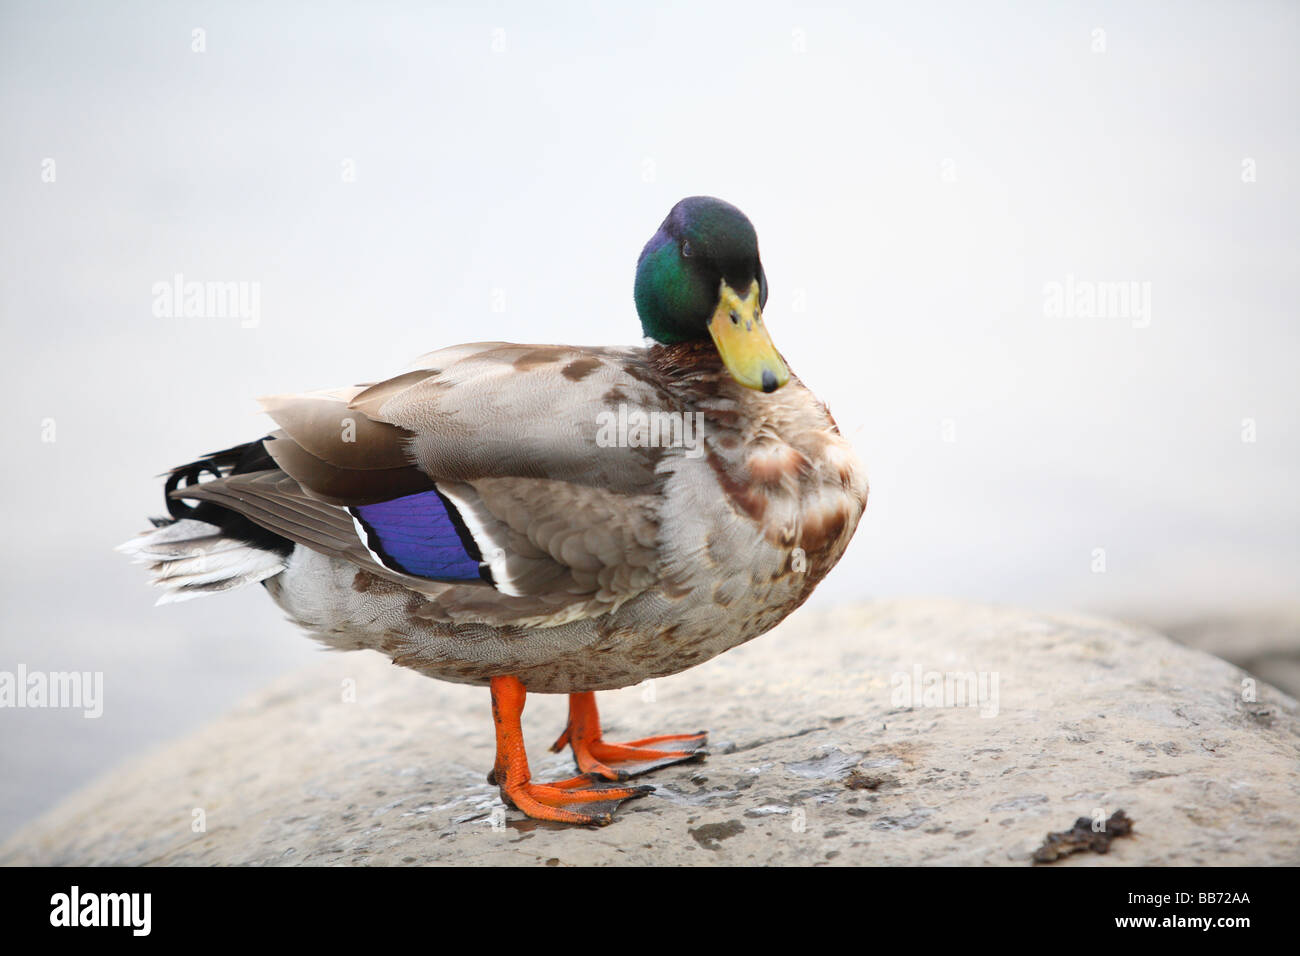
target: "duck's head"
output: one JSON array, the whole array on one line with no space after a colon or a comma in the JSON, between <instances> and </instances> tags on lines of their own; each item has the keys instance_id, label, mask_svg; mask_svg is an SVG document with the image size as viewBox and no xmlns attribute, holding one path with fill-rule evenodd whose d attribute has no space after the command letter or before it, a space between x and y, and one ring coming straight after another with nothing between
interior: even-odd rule
<instances>
[{"instance_id":1,"label":"duck's head","mask_svg":"<svg viewBox=\"0 0 1300 956\"><path fill-rule=\"evenodd\" d=\"M634 297L645 335L662 345L711 340L731 376L741 385L766 392L774 391L788 382L790 374L766 330L762 315L769 289L759 255L756 232L748 218L738 208L712 197L689 197L677 203L644 248L638 261Z\"/></svg>"}]
</instances>

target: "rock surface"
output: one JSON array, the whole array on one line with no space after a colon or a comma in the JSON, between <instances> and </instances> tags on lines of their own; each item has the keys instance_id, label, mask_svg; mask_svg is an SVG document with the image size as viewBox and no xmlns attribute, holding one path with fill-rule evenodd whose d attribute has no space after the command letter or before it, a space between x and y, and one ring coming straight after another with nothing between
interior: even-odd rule
<instances>
[{"instance_id":1,"label":"rock surface","mask_svg":"<svg viewBox=\"0 0 1300 956\"><path fill-rule=\"evenodd\" d=\"M1154 628L1178 642L1223 658L1294 697L1300 694L1300 608L1280 608L1271 612L1246 615L1182 618L1169 616L1152 618L1134 617L1135 621Z\"/></svg>"},{"instance_id":2,"label":"rock surface","mask_svg":"<svg viewBox=\"0 0 1300 956\"><path fill-rule=\"evenodd\" d=\"M487 691L439 683L398 668L374 653L336 655L281 681L198 733L124 766L52 809L0 847L3 864L640 864L1028 864L1049 831L1068 830L1079 817L1126 812L1134 833L1111 841L1108 853L1082 852L1050 865L1300 864L1300 717L1296 701L1261 683L1255 689L1237 667L1148 631L1103 620L934 601L895 601L821 614L804 612L763 638L677 677L600 696L609 740L710 727L712 752L705 762L664 768L645 778L657 792L625 805L607 829L568 828L535 823L502 806L485 777L493 756ZM572 774L568 759L545 751L565 722L565 699L533 695L524 716L536 780ZM975 707L935 692L932 672L973 675Z\"/></svg>"}]
</instances>

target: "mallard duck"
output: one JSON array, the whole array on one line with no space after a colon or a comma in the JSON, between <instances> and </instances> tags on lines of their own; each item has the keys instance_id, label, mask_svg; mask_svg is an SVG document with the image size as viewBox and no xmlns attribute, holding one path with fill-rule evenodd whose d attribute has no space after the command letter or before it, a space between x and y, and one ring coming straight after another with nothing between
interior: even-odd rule
<instances>
[{"instance_id":1,"label":"mallard duck","mask_svg":"<svg viewBox=\"0 0 1300 956\"><path fill-rule=\"evenodd\" d=\"M626 783L634 775L702 755L707 733L668 734L619 743L604 741L594 693L680 672L768 631L804 602L845 551L868 501L864 470L825 406L790 372L769 335L763 310L769 294L754 227L742 211L718 199L694 196L676 204L639 255L633 297L648 344L640 349L479 342L431 351L398 376L377 383L263 399L277 431L173 469L165 482L166 518L121 548L149 564L166 603L260 583L290 618L330 648L377 650L431 678L490 687L496 734L495 782L505 802L534 818L580 824L606 824L620 803L653 789ZM569 722L553 749L571 748L579 775L549 784L532 782L520 723L527 692L569 694Z\"/></svg>"}]
</instances>

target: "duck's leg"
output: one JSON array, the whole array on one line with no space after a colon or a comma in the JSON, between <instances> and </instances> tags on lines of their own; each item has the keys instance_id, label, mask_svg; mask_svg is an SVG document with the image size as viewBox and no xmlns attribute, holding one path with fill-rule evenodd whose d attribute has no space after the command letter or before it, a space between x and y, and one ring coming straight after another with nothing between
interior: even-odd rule
<instances>
[{"instance_id":1,"label":"duck's leg","mask_svg":"<svg viewBox=\"0 0 1300 956\"><path fill-rule=\"evenodd\" d=\"M620 787L592 788L590 784L602 782L600 777L588 774L548 784L531 783L521 724L521 716L526 697L525 685L513 676L491 678L492 705L496 734L496 758L492 779L499 787L504 801L533 818L569 823L602 825L611 822L613 813L623 801L650 792L651 787Z\"/></svg>"},{"instance_id":2,"label":"duck's leg","mask_svg":"<svg viewBox=\"0 0 1300 956\"><path fill-rule=\"evenodd\" d=\"M594 692L570 693L569 722L564 732L551 748L556 753L567 745L572 747L578 768L583 773L620 781L664 766L704 757L706 753L701 749L707 742L707 732L654 736L623 743L608 743L603 740Z\"/></svg>"}]
</instances>

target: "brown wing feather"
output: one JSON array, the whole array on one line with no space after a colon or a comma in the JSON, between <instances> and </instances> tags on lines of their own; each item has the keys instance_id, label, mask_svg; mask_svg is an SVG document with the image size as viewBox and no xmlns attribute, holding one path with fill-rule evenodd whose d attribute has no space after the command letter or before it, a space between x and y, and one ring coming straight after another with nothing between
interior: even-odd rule
<instances>
[{"instance_id":1,"label":"brown wing feather","mask_svg":"<svg viewBox=\"0 0 1300 956\"><path fill-rule=\"evenodd\" d=\"M337 393L273 396L260 400L265 412L298 444L312 456L340 468L364 470L402 468L412 463L404 445L413 435L403 429L354 411L345 399L350 389Z\"/></svg>"},{"instance_id":2,"label":"brown wing feather","mask_svg":"<svg viewBox=\"0 0 1300 956\"><path fill-rule=\"evenodd\" d=\"M413 465L380 469L348 469L325 461L313 455L281 431L265 442L266 449L281 469L297 481L307 495L334 505L364 505L433 489L435 482Z\"/></svg>"}]
</instances>

